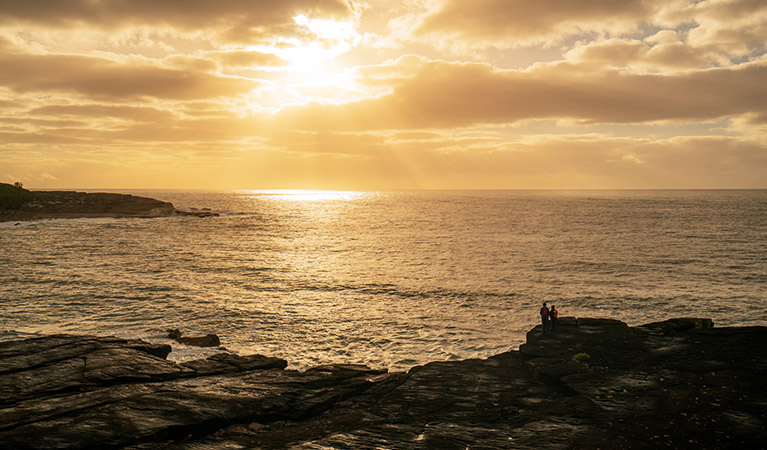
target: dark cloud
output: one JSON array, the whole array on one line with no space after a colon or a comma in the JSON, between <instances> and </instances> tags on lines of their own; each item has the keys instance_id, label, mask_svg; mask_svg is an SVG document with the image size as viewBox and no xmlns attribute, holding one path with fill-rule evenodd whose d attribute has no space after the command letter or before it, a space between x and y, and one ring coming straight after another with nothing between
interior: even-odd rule
<instances>
[{"instance_id":1,"label":"dark cloud","mask_svg":"<svg viewBox=\"0 0 767 450\"><path fill-rule=\"evenodd\" d=\"M344 17L351 12L349 4L344 0L224 0L220 1L204 0L33 0L26 1L9 0L0 0L0 23L22 22L64 27L77 26L85 24L93 27L108 28L136 25L167 25L188 29L231 27L253 28L267 26L280 22L290 21L295 14L302 13L310 15Z\"/></svg>"},{"instance_id":2,"label":"dark cloud","mask_svg":"<svg viewBox=\"0 0 767 450\"><path fill-rule=\"evenodd\" d=\"M440 9L424 17L415 31L416 35L450 36L461 41L455 44L516 46L532 42L542 42L577 33L606 31L621 32L634 29L663 7L665 0L575 0L472 0L445 0Z\"/></svg>"},{"instance_id":3,"label":"dark cloud","mask_svg":"<svg viewBox=\"0 0 767 450\"><path fill-rule=\"evenodd\" d=\"M31 115L40 116L98 118L108 117L139 121L164 121L172 119L177 115L169 111L150 107L106 105L89 104L87 105L53 105L36 108L30 112Z\"/></svg>"},{"instance_id":4,"label":"dark cloud","mask_svg":"<svg viewBox=\"0 0 767 450\"><path fill-rule=\"evenodd\" d=\"M213 74L164 68L142 63L119 63L109 59L75 55L54 55L0 54L0 67L12 67L13 70L0 70L0 85L20 93L45 91L75 93L85 96L103 99L114 99L122 101L134 98L145 97L186 100L234 96L248 92L258 86L255 82L242 79L225 77Z\"/></svg>"},{"instance_id":5,"label":"dark cloud","mask_svg":"<svg viewBox=\"0 0 767 450\"><path fill-rule=\"evenodd\" d=\"M0 132L0 142L7 144L43 144L60 145L75 144L85 142L83 139L68 137L52 133L38 132Z\"/></svg>"},{"instance_id":6,"label":"dark cloud","mask_svg":"<svg viewBox=\"0 0 767 450\"><path fill-rule=\"evenodd\" d=\"M38 128L51 128L74 127L80 127L84 128L88 126L87 122L79 120L74 120L62 118L48 118L26 117L5 117L0 119L0 123L7 124L29 125Z\"/></svg>"},{"instance_id":7,"label":"dark cloud","mask_svg":"<svg viewBox=\"0 0 767 450\"><path fill-rule=\"evenodd\" d=\"M266 43L274 42L276 36L301 36L305 32L292 20L296 15L303 14L310 17L348 19L353 15L353 6L345 0L107 0L32 0L28 1L0 0L0 26L38 26L47 28L68 29L86 28L107 31L150 27L156 30L164 30L176 34L180 31L212 42L245 44ZM165 37L172 42L172 36Z\"/></svg>"}]
</instances>

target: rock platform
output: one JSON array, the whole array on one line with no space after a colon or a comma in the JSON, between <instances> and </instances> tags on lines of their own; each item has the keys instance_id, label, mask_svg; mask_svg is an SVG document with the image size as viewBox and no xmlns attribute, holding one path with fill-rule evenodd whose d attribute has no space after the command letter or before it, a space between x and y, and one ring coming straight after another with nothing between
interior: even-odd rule
<instances>
[{"instance_id":1,"label":"rock platform","mask_svg":"<svg viewBox=\"0 0 767 450\"><path fill-rule=\"evenodd\" d=\"M541 334L540 326L531 330L521 348L484 359L431 363L403 372L389 372L356 365L329 365L302 371L286 370L287 362L279 358L221 353L205 359L182 363L165 360L171 347L115 338L63 335L0 343L0 448L7 449L319 449L484 449L763 448L767 415L767 392L762 379L767 370L767 327L714 328L706 319L675 319L634 328L613 319L561 318L556 333ZM590 355L586 363L572 359L578 352Z\"/></svg>"}]
</instances>

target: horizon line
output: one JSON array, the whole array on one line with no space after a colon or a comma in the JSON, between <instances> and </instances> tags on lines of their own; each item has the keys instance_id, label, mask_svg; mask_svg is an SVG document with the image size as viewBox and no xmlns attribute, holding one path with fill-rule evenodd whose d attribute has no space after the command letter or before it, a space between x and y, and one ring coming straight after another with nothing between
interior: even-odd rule
<instances>
[{"instance_id":1,"label":"horizon line","mask_svg":"<svg viewBox=\"0 0 767 450\"><path fill-rule=\"evenodd\" d=\"M299 192L303 191L316 192L405 192L468 191L746 191L767 190L767 187L721 188L685 188L600 188L409 188L375 189L322 188L188 188L184 187L180 188L114 187L61 187L41 188L25 186L23 189L39 191L75 191L79 190L88 191L102 190L115 191L125 190L130 191L184 191L207 192Z\"/></svg>"}]
</instances>

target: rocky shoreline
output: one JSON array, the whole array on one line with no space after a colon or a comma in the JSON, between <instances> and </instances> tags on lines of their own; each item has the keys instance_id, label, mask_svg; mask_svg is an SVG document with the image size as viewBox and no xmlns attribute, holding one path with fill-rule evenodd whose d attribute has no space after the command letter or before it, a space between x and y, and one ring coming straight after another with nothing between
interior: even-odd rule
<instances>
[{"instance_id":1,"label":"rocky shoreline","mask_svg":"<svg viewBox=\"0 0 767 450\"><path fill-rule=\"evenodd\" d=\"M0 193L4 194L0 198L0 222L15 221L28 221L50 219L89 218L153 218L179 215L201 217L217 216L218 214L206 209L194 209L189 211L179 210L171 203L150 198L125 194L107 193L89 193L70 191L29 191L22 188L0 183Z\"/></svg>"},{"instance_id":2,"label":"rocky shoreline","mask_svg":"<svg viewBox=\"0 0 767 450\"><path fill-rule=\"evenodd\" d=\"M0 447L7 449L225 449L265 448L346 449L705 448L763 448L767 413L767 391L761 381L767 370L767 327L713 328L710 320L680 318L633 328L617 320L561 318L557 332L541 335L540 325L529 332L521 348L485 359L430 363L404 372L390 372L354 365L329 365L302 371L286 370L286 360L258 355L242 356L225 353L181 364L164 359L172 348L140 341L88 336L54 336L0 343Z\"/></svg>"}]
</instances>

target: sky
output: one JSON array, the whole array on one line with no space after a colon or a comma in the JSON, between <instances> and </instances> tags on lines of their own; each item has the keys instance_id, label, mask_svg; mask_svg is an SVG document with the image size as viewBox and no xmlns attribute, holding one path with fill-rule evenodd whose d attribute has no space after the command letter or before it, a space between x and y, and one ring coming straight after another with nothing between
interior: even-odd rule
<instances>
[{"instance_id":1,"label":"sky","mask_svg":"<svg viewBox=\"0 0 767 450\"><path fill-rule=\"evenodd\" d=\"M761 0L245 0L0 0L0 182L20 182L29 188L194 189L328 189L351 190L442 189L696 189L767 188L767 2Z\"/></svg>"}]
</instances>

